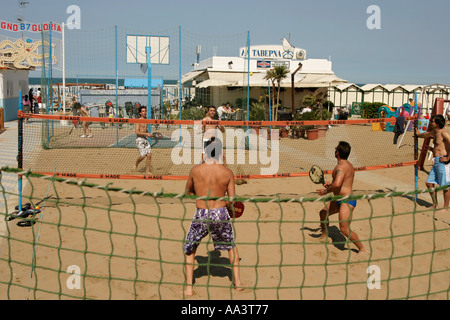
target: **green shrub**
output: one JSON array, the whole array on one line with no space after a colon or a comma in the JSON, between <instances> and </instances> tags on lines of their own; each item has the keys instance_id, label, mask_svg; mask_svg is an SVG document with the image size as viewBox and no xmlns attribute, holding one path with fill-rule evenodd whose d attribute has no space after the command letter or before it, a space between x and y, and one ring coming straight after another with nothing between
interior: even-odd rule
<instances>
[{"instance_id":1,"label":"green shrub","mask_svg":"<svg viewBox=\"0 0 450 320\"><path fill-rule=\"evenodd\" d=\"M235 104L234 109L240 108L241 109L246 109L247 107L247 98L237 98ZM250 106L255 103L258 103L258 100L254 98L249 98L249 102Z\"/></svg>"},{"instance_id":2,"label":"green shrub","mask_svg":"<svg viewBox=\"0 0 450 320\"><path fill-rule=\"evenodd\" d=\"M258 102L254 102L250 105L249 112L250 110L249 116L249 120L252 121L264 121L265 119L265 104L263 103Z\"/></svg>"},{"instance_id":3,"label":"green shrub","mask_svg":"<svg viewBox=\"0 0 450 320\"><path fill-rule=\"evenodd\" d=\"M369 119L373 119L378 118L378 111L381 106L386 105L385 103L379 102L375 102L371 103L363 103L362 107L361 108L361 114L363 118Z\"/></svg>"},{"instance_id":4,"label":"green shrub","mask_svg":"<svg viewBox=\"0 0 450 320\"><path fill-rule=\"evenodd\" d=\"M183 109L182 113L181 120L202 120L205 116L204 108L189 107L191 108L187 108Z\"/></svg>"}]
</instances>

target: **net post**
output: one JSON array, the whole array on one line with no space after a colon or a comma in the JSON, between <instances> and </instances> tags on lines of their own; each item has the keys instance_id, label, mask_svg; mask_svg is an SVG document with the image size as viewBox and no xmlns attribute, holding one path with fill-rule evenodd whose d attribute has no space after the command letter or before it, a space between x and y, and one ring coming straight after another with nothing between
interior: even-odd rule
<instances>
[{"instance_id":1,"label":"net post","mask_svg":"<svg viewBox=\"0 0 450 320\"><path fill-rule=\"evenodd\" d=\"M150 46L146 46L145 51L146 49L146 54L148 66L148 71L147 69L148 75L148 98L147 117L150 120L152 116L151 111L151 99L152 81L152 77L151 68L152 70L151 63L151 48ZM146 127L148 128L148 132L151 133L151 126L150 124ZM147 138L150 142L151 144L151 138Z\"/></svg>"},{"instance_id":2,"label":"net post","mask_svg":"<svg viewBox=\"0 0 450 320\"><path fill-rule=\"evenodd\" d=\"M17 158L18 164L18 169L21 170L23 169L23 118L21 114L18 118L18 154ZM18 193L19 199L18 208L19 212L22 211L22 174L18 174ZM22 99L22 92L20 89L19 94L19 112L20 114L23 110Z\"/></svg>"},{"instance_id":3,"label":"net post","mask_svg":"<svg viewBox=\"0 0 450 320\"><path fill-rule=\"evenodd\" d=\"M115 105L116 113L115 117L118 118L119 116L118 94L118 38L117 25L115 25L115 66L116 70L115 75ZM119 145L119 126L117 123L116 128L116 145Z\"/></svg>"},{"instance_id":4,"label":"net post","mask_svg":"<svg viewBox=\"0 0 450 320\"><path fill-rule=\"evenodd\" d=\"M414 123L414 160L418 161L418 137L415 133L418 128L418 120L420 115L418 113L419 107L418 109L417 100L417 92L415 92L415 99L414 106L415 112L413 113L417 116L417 120ZM414 166L415 184L415 190L419 189L418 188L418 165L417 162ZM417 193L415 193L415 201L417 201Z\"/></svg>"}]
</instances>

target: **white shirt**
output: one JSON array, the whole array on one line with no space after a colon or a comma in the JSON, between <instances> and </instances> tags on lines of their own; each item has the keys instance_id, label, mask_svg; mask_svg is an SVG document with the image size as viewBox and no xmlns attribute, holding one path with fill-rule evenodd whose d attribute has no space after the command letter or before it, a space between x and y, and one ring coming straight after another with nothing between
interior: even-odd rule
<instances>
[{"instance_id":1,"label":"white shirt","mask_svg":"<svg viewBox=\"0 0 450 320\"><path fill-rule=\"evenodd\" d=\"M226 112L226 111L223 106L221 106L217 108L217 112L219 119L221 118L223 113Z\"/></svg>"},{"instance_id":2,"label":"white shirt","mask_svg":"<svg viewBox=\"0 0 450 320\"><path fill-rule=\"evenodd\" d=\"M306 107L302 110L301 114L303 114L307 112L311 112L312 110L308 107Z\"/></svg>"}]
</instances>

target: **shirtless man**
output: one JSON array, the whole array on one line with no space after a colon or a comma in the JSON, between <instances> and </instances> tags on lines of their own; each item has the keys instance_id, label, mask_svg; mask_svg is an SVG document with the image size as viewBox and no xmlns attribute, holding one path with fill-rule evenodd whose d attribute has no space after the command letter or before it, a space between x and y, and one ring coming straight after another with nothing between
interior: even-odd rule
<instances>
[{"instance_id":1,"label":"shirtless man","mask_svg":"<svg viewBox=\"0 0 450 320\"><path fill-rule=\"evenodd\" d=\"M447 177L446 171L450 169L448 162L450 159L450 135L447 130L444 129L445 125L445 118L441 115L436 115L430 118L430 123L432 126L432 130L427 132L421 133L416 129L416 135L421 138L433 138L434 147L427 148L432 151L434 155L434 163L426 182L427 189L434 188L436 184L442 187L443 186L450 184L450 180ZM450 193L449 189L443 190L444 198L444 208L449 207L450 197ZM434 208L438 208L437 191L430 193Z\"/></svg>"},{"instance_id":2,"label":"shirtless man","mask_svg":"<svg viewBox=\"0 0 450 320\"><path fill-rule=\"evenodd\" d=\"M215 124L208 124L202 126L203 130L203 156L202 163L205 159L205 150L206 142L212 138L212 137L216 137L216 130L218 129L223 133L225 132L225 128L221 125ZM216 110L215 106L210 106L206 115L202 120L203 121L213 121L215 120Z\"/></svg>"},{"instance_id":3,"label":"shirtless man","mask_svg":"<svg viewBox=\"0 0 450 320\"><path fill-rule=\"evenodd\" d=\"M335 156L338 162L332 173L333 180L324 184L325 189L316 190L319 195L324 195L331 192L335 195L349 196L352 192L355 171L351 163L347 160L351 150L351 146L346 141L340 141L335 150ZM353 211L356 206L356 200L346 201L330 201L325 208L320 211L321 230L322 234L319 239L326 239L329 222L325 223L329 216L339 213L339 226L341 233L357 246L360 254L367 251L360 241L358 236L354 231L350 229L350 225L352 218Z\"/></svg>"},{"instance_id":4,"label":"shirtless man","mask_svg":"<svg viewBox=\"0 0 450 320\"><path fill-rule=\"evenodd\" d=\"M136 123L135 128L135 132L137 136L136 141L136 147L138 148L140 155L137 159L133 170L137 170L139 164L142 160L146 159L146 168L145 175L151 175L150 169L151 159L152 154L151 147L150 143L147 138L152 138L153 134L148 132L146 123ZM138 110L141 119L146 119L147 115L147 109L145 106L141 106Z\"/></svg>"},{"instance_id":5,"label":"shirtless man","mask_svg":"<svg viewBox=\"0 0 450 320\"><path fill-rule=\"evenodd\" d=\"M235 289L239 291L244 290L240 279L239 258L238 250L234 242L234 231L230 219L229 209L231 204L229 201L217 200L197 200L196 205L197 209L192 221L190 228L185 240L184 249L186 256L185 272L186 274L186 286L184 292L185 295L189 296L193 295L193 281L194 263L196 250L201 240L210 232L214 243L215 250L227 250L232 267ZM235 196L235 189L234 176L231 170L222 165L219 160L222 156L222 142L218 139L209 139L206 145L206 159L204 163L194 166L191 171L186 186L186 194L194 194L198 196L222 197L226 194L231 198Z\"/></svg>"}]
</instances>

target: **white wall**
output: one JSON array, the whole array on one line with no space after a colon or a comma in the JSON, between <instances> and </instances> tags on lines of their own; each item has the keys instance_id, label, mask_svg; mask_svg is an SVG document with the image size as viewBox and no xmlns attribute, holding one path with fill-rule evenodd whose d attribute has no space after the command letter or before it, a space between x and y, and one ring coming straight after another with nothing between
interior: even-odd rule
<instances>
[{"instance_id":1,"label":"white wall","mask_svg":"<svg viewBox=\"0 0 450 320\"><path fill-rule=\"evenodd\" d=\"M4 110L4 115L5 121L10 121L18 119L17 113L19 108L19 95L21 90L23 96L28 93L28 80L29 70L0 70L0 105Z\"/></svg>"},{"instance_id":2,"label":"white wall","mask_svg":"<svg viewBox=\"0 0 450 320\"><path fill-rule=\"evenodd\" d=\"M22 89L22 95L28 94L28 76L29 72L24 70L0 70L0 99L4 100L14 98L19 98L19 93Z\"/></svg>"},{"instance_id":3,"label":"white wall","mask_svg":"<svg viewBox=\"0 0 450 320\"><path fill-rule=\"evenodd\" d=\"M199 62L199 64L195 66L194 70L200 70L208 68L212 71L246 72L248 69L248 60L240 57L227 57L215 56ZM272 61L280 61L289 62L289 67L291 72L295 71L298 67L299 62L302 63L301 73L312 73L329 74L333 73L332 68L332 62L325 59L310 59L304 60L290 59L292 60L284 59L278 59ZM264 60L252 58L250 61L250 72L264 72L270 68L257 68L257 61ZM233 62L230 65L229 62Z\"/></svg>"}]
</instances>

